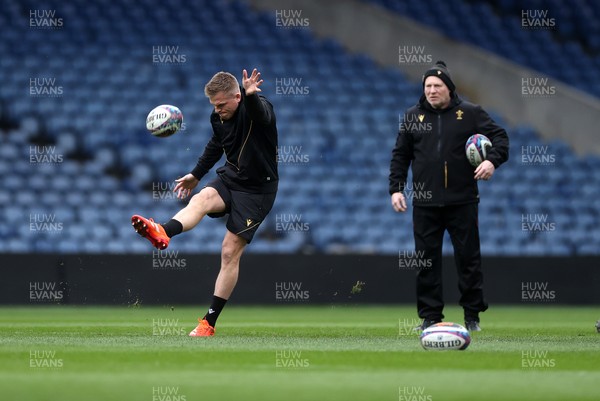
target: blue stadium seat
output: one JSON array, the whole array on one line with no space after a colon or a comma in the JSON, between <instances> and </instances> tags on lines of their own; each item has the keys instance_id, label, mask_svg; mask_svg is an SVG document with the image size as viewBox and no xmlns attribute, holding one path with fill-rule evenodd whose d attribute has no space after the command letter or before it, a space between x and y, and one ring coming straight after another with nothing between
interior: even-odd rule
<instances>
[{"instance_id":1,"label":"blue stadium seat","mask_svg":"<svg viewBox=\"0 0 600 401\"><path fill-rule=\"evenodd\" d=\"M60 5L68 24L58 31L26 30L18 3L8 2L0 15L0 73L3 77L2 99L19 126L0 131L0 203L6 224L20 227L14 234L0 228L1 252L148 253L153 249L131 229L129 218L134 212L165 221L185 204L172 199L154 200L151 183L168 182L192 169L211 133L208 118L211 109L201 87L216 70L239 72L240 66L255 65L264 70L264 93L276 107L281 146L295 147L308 157L307 163L280 163L280 190L272 213L300 214L310 225L309 233L288 232L279 239L267 239L266 232L275 226L272 221L260 231L248 252L300 252L309 245L321 252L373 252L389 254L414 247L410 213L396 214L391 210L387 188L389 161L398 129L398 115L415 103L421 91L420 82L411 82L394 68L382 68L367 56L349 54L337 41L317 38L310 29L286 30L276 27L273 13L259 13L242 1L186 3L186 7L174 7L152 0L144 7L132 7L123 0L112 1L110 7L79 0ZM481 183L482 251L489 255L600 254L598 224L600 217L600 181L593 172L600 170L599 157L581 159L559 140L545 144L531 127L518 126L511 130L511 159L489 183ZM599 6L578 0L572 9L553 1L562 28L556 32L525 32L513 11L520 6L513 0L496 0L489 3L463 0L449 4L418 1L370 0L389 9L439 29L451 37L476 44L571 83L600 86L594 72L600 68L600 57L589 53L600 43L597 25L591 17ZM143 124L149 109L164 102L182 105L187 129L166 140L150 137ZM172 246L185 252L219 252L225 229L223 221L206 218L197 229L178 237ZM532 240L520 227L523 213L547 214L561 230ZM54 77L65 93L59 98L23 96L23 83L36 76ZM27 223L36 212L54 213L65 225L60 235L32 234ZM524 166L521 146L545 146L557 156L555 166ZM153 46L177 44L188 60L180 65L153 64ZM310 88L310 96L287 97L277 93L275 78L298 77ZM65 157L60 163L30 163L31 146L55 146L55 153ZM88 223L97 219L106 223L98 230L89 230ZM453 254L447 235L444 240L444 255ZM362 94L358 97L338 96L343 90ZM564 55L581 63L573 69ZM159 24L160 19L181 21L177 24ZM491 115L503 125L502 115ZM216 176L213 171L200 185ZM372 93L388 93L382 99ZM483 17L489 24L476 23ZM565 211L565 201L573 207ZM230 27L224 35L221 26Z\"/></svg>"},{"instance_id":2,"label":"blue stadium seat","mask_svg":"<svg viewBox=\"0 0 600 401\"><path fill-rule=\"evenodd\" d=\"M411 1L404 5L386 0L370 0L373 4L378 4L441 32L457 40L467 42L497 53L504 57L563 80L583 90L589 89L589 80L596 81L597 77L586 76L586 72L592 73L595 68L581 67L593 62L600 49L600 26L597 22L598 3L580 0L569 6L562 2L541 3L523 2L518 4L503 0L493 0L488 3L464 0L452 2L451 8L444 3L419 3ZM528 29L523 27L521 10L529 10L548 11L548 18L554 18L554 24L560 29ZM571 70L556 65L562 60L578 60L578 68ZM585 45L585 52L581 44ZM486 21L485 25L479 22ZM465 19L465 15L471 16Z\"/></svg>"}]
</instances>

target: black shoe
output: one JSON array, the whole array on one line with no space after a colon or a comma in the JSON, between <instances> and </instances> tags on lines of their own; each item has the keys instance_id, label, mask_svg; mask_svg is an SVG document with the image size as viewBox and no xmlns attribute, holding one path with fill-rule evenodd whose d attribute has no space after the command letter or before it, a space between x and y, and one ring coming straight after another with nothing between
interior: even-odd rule
<instances>
[{"instance_id":1,"label":"black shoe","mask_svg":"<svg viewBox=\"0 0 600 401\"><path fill-rule=\"evenodd\" d=\"M475 331L482 331L481 327L479 326L479 322L475 320L467 320L469 321L465 321L465 325L466 329L470 332Z\"/></svg>"},{"instance_id":2,"label":"black shoe","mask_svg":"<svg viewBox=\"0 0 600 401\"><path fill-rule=\"evenodd\" d=\"M413 329L418 331L418 330L422 331L431 326L434 324L442 322L441 321L441 319L424 319L421 325L418 326Z\"/></svg>"}]
</instances>

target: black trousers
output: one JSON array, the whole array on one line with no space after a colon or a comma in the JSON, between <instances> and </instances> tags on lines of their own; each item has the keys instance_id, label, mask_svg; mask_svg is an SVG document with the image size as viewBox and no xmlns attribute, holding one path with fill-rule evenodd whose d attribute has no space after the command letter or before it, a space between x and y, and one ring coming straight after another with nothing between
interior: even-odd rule
<instances>
[{"instance_id":1,"label":"black trousers","mask_svg":"<svg viewBox=\"0 0 600 401\"><path fill-rule=\"evenodd\" d=\"M481 259L478 220L478 202L460 205L439 207L413 207L413 218L416 255L426 261L417 271L416 287L418 316L424 319L444 319L443 310L444 306L442 282L442 249L444 232L448 230L454 249L454 255L458 276L458 287L461 294L459 304L463 307L466 320L478 320L478 313L486 310L488 306L483 295L483 277L481 269Z\"/></svg>"}]
</instances>

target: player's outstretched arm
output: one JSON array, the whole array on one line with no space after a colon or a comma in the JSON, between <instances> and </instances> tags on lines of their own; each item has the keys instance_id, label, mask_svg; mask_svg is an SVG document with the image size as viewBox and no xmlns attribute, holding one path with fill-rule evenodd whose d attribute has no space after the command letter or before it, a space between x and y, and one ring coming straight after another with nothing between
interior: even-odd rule
<instances>
[{"instance_id":1,"label":"player's outstretched arm","mask_svg":"<svg viewBox=\"0 0 600 401\"><path fill-rule=\"evenodd\" d=\"M242 84L245 93L244 102L247 112L251 119L262 124L269 124L273 121L274 117L272 105L263 97L258 96L258 92L261 92L260 86L264 82L261 78L261 73L254 69L249 77L246 69L243 70Z\"/></svg>"},{"instance_id":2,"label":"player's outstretched arm","mask_svg":"<svg viewBox=\"0 0 600 401\"><path fill-rule=\"evenodd\" d=\"M251 95L258 92L262 91L259 86L264 82L260 77L260 72L255 68L252 72L250 77L248 77L248 74L245 68L243 71L242 85L247 95Z\"/></svg>"}]
</instances>

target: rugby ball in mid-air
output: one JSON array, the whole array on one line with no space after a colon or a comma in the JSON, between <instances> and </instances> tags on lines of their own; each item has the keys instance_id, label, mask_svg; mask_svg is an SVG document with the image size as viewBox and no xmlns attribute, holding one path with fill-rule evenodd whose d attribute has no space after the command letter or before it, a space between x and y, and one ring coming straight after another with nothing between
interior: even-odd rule
<instances>
[{"instance_id":1,"label":"rugby ball in mid-air","mask_svg":"<svg viewBox=\"0 0 600 401\"><path fill-rule=\"evenodd\" d=\"M149 112L146 121L146 126L153 136L160 137L167 137L173 135L181 128L183 121L183 115L178 107L170 105L160 105Z\"/></svg>"},{"instance_id":2,"label":"rugby ball in mid-air","mask_svg":"<svg viewBox=\"0 0 600 401\"><path fill-rule=\"evenodd\" d=\"M464 350L469 346L471 339L470 335L467 329L459 324L448 322L442 322L433 325L423 330L420 336L420 342L424 349L429 350Z\"/></svg>"},{"instance_id":3,"label":"rugby ball in mid-air","mask_svg":"<svg viewBox=\"0 0 600 401\"><path fill-rule=\"evenodd\" d=\"M480 165L486 158L487 154L487 150L492 147L491 141L485 136L481 134L474 134L468 138L465 147L466 156L470 164L476 167Z\"/></svg>"}]
</instances>

